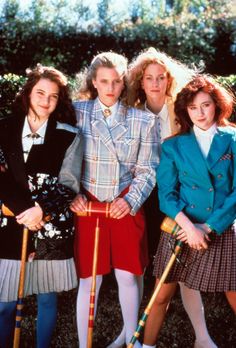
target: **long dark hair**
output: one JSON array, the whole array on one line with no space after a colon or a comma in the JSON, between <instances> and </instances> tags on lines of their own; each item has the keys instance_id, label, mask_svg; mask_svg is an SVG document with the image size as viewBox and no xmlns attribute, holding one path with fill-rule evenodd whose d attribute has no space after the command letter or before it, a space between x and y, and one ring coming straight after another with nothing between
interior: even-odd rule
<instances>
[{"instance_id":1,"label":"long dark hair","mask_svg":"<svg viewBox=\"0 0 236 348\"><path fill-rule=\"evenodd\" d=\"M57 121L74 125L76 124L76 118L75 113L70 96L67 78L63 73L53 67L43 66L41 64L37 64L37 66L33 69L27 69L27 81L17 95L13 104L13 113L27 115L30 107L30 95L33 88L37 83L41 79L47 79L57 84L59 88L59 97L56 108L50 116L50 118L53 117Z\"/></svg>"},{"instance_id":2,"label":"long dark hair","mask_svg":"<svg viewBox=\"0 0 236 348\"><path fill-rule=\"evenodd\" d=\"M192 102L197 93L201 91L209 94L213 100L216 106L215 113L215 121L218 126L228 126L226 125L236 126L228 120L232 113L233 109L234 101L234 97L232 93L209 76L205 75L198 75L193 79L178 93L177 98L175 102L175 106L174 110L181 127L180 133L184 133L189 131L193 124L190 118L187 110L187 106Z\"/></svg>"}]
</instances>

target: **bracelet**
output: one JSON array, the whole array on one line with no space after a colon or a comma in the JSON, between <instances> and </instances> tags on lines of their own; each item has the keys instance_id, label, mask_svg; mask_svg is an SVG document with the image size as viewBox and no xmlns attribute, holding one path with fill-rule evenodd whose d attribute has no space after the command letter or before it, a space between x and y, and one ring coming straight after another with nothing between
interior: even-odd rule
<instances>
[{"instance_id":1,"label":"bracelet","mask_svg":"<svg viewBox=\"0 0 236 348\"><path fill-rule=\"evenodd\" d=\"M207 234L211 233L213 230L213 228L207 223L205 223L206 228L207 232Z\"/></svg>"}]
</instances>

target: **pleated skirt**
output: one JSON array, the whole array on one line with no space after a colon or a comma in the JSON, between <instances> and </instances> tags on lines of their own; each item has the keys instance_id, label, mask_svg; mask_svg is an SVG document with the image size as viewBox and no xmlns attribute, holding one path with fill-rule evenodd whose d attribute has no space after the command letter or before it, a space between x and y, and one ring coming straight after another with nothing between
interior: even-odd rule
<instances>
[{"instance_id":1,"label":"pleated skirt","mask_svg":"<svg viewBox=\"0 0 236 348\"><path fill-rule=\"evenodd\" d=\"M41 293L69 291L77 286L77 277L73 258L64 260L37 260L26 263L25 281L24 292L24 296ZM18 294L18 288L20 273L20 261L16 260L0 259L0 301L5 302L13 301L17 300Z\"/></svg>"},{"instance_id":2,"label":"pleated skirt","mask_svg":"<svg viewBox=\"0 0 236 348\"><path fill-rule=\"evenodd\" d=\"M214 233L211 234L211 241L207 250L198 251L191 248L186 244L184 244L178 257L171 269L165 282L171 282L180 281L190 288L206 292L215 292L236 291L236 224L234 224L221 235ZM162 232L154 261L154 267L153 274L158 278L160 278L164 271L173 252L175 241L176 240L167 233Z\"/></svg>"}]
</instances>

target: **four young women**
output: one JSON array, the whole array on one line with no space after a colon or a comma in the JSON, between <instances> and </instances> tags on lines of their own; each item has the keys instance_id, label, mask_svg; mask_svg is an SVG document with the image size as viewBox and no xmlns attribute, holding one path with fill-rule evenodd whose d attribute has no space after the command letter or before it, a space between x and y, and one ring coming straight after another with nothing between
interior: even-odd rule
<instances>
[{"instance_id":1,"label":"four young women","mask_svg":"<svg viewBox=\"0 0 236 348\"><path fill-rule=\"evenodd\" d=\"M6 327L5 333L0 332L0 346L7 347L13 324L19 274L20 254L15 245L20 247L22 224L32 230L28 251L32 261L27 264L25 294L36 293L38 300L37 347L48 347L56 320L56 292L76 287L76 280L72 255L73 230L72 215L68 207L73 197L77 194L70 206L72 212L85 210L87 201L111 202L111 219L100 218L101 232L98 255L97 288L95 310L103 275L113 268L118 284L124 327L120 335L109 347L121 347L129 342L136 327L142 292L142 275L148 263L147 239L142 205L150 194L155 184L155 171L162 151L157 180L161 210L176 220L182 228L177 238L187 243L182 253L189 267L176 266L155 302L146 325L143 347L154 347L170 300L179 281L183 302L196 333L195 348L216 348L207 331L199 291L225 291L230 304L235 312L235 278L230 271L236 268L235 254L233 246L236 242L233 224L235 217L235 129L228 125L227 119L232 111L232 97L222 88L205 77L193 77L193 72L166 55L150 48L138 56L131 64L127 75L127 61L123 56L110 52L101 53L94 58L83 76L83 83L79 93L79 101L74 104L78 126L74 129L75 117L69 97L65 77L55 69L39 66L29 73L28 80L16 100L14 116L2 121L1 134L2 160L1 173L1 201L13 211L15 217L1 216L0 269L0 326ZM80 348L86 347L89 300L91 281L94 234L96 222L94 217L76 219L76 234L74 244L75 264L80 281L77 302L77 319ZM156 254L154 273L158 280L172 251L167 246L167 237L163 234ZM159 210L155 189L147 202L153 210L152 224L158 226L163 216ZM161 152L163 139L177 133L182 134L165 141ZM177 92L189 82L178 96L175 109L174 104ZM192 150L199 160L192 162ZM203 174L203 179L198 178L199 169ZM222 275L227 265L226 280ZM204 253L195 257L203 247ZM128 75L128 94L125 86ZM213 239L207 234L213 230ZM81 180L80 165L83 157ZM81 136L84 140L83 155ZM197 269L202 271L196 278ZM137 340L135 347L141 346ZM203 203L208 205L204 210Z\"/></svg>"}]
</instances>

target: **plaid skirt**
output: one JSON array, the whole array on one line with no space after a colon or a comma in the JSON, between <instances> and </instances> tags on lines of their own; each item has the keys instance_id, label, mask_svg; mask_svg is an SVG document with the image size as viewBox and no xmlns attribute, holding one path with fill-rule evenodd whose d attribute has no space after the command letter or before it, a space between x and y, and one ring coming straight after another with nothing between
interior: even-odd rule
<instances>
[{"instance_id":1,"label":"plaid skirt","mask_svg":"<svg viewBox=\"0 0 236 348\"><path fill-rule=\"evenodd\" d=\"M230 227L221 235L214 233L211 234L211 242L210 242L207 250L204 249L199 251L191 248L186 244L184 244L174 264L171 269L165 282L168 283L178 281L182 282L190 288L206 292L215 292L236 291L236 223ZM167 233L163 232L159 243L154 261L154 266L153 275L158 278L160 278L169 261L175 245L175 239Z\"/></svg>"},{"instance_id":2,"label":"plaid skirt","mask_svg":"<svg viewBox=\"0 0 236 348\"><path fill-rule=\"evenodd\" d=\"M71 259L59 260L36 260L26 263L25 281L24 288L24 296L41 293L58 292L67 291L76 287L77 285L77 279L74 261L72 257ZM5 302L16 301L18 296L18 289L20 273L20 261L16 260L0 259L0 302Z\"/></svg>"}]
</instances>

